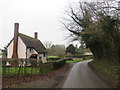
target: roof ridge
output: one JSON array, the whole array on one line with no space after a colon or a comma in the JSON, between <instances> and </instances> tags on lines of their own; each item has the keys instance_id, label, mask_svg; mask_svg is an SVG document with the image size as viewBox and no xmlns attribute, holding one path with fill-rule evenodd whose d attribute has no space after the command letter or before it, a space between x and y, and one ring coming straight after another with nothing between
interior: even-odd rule
<instances>
[{"instance_id":1,"label":"roof ridge","mask_svg":"<svg viewBox=\"0 0 120 90\"><path fill-rule=\"evenodd\" d=\"M39 40L35 38L22 33L19 33L19 34L27 37L35 40Z\"/></svg>"},{"instance_id":2,"label":"roof ridge","mask_svg":"<svg viewBox=\"0 0 120 90\"><path fill-rule=\"evenodd\" d=\"M26 46L27 47L34 47L35 50L39 53L46 52L44 50L46 49L42 42L40 40L29 36L21 33L19 33L19 35L22 40Z\"/></svg>"}]
</instances>

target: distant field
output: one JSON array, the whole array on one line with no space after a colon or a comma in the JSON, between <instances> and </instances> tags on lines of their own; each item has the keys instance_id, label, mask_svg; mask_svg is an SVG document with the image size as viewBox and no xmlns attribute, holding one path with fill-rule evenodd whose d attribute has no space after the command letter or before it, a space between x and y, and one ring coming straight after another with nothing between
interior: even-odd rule
<instances>
[{"instance_id":1,"label":"distant field","mask_svg":"<svg viewBox=\"0 0 120 90\"><path fill-rule=\"evenodd\" d=\"M49 56L46 58L58 58L58 56Z\"/></svg>"},{"instance_id":2,"label":"distant field","mask_svg":"<svg viewBox=\"0 0 120 90\"><path fill-rule=\"evenodd\" d=\"M74 63L83 61L85 60L77 60L69 61L69 60L65 62L67 63Z\"/></svg>"}]
</instances>

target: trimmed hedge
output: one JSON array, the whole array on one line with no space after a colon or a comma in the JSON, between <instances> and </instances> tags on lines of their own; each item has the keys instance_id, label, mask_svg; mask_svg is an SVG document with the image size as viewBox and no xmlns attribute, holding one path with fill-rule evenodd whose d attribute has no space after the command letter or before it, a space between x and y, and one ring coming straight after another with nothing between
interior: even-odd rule
<instances>
[{"instance_id":1,"label":"trimmed hedge","mask_svg":"<svg viewBox=\"0 0 120 90\"><path fill-rule=\"evenodd\" d=\"M47 60L53 60L51 61L58 60L62 59L57 56L49 56L48 55Z\"/></svg>"},{"instance_id":2,"label":"trimmed hedge","mask_svg":"<svg viewBox=\"0 0 120 90\"><path fill-rule=\"evenodd\" d=\"M52 62L43 63L39 60L33 59L3 59L2 62L2 72L3 76L21 76L21 75L23 76L35 74L43 74L51 71L55 69L57 69L64 65L66 62L66 60L60 60ZM7 61L8 62L12 65L10 66L6 66Z\"/></svg>"},{"instance_id":3,"label":"trimmed hedge","mask_svg":"<svg viewBox=\"0 0 120 90\"><path fill-rule=\"evenodd\" d=\"M65 64L66 62L66 60L64 59L56 61L53 62L53 69L55 69L59 68Z\"/></svg>"}]
</instances>

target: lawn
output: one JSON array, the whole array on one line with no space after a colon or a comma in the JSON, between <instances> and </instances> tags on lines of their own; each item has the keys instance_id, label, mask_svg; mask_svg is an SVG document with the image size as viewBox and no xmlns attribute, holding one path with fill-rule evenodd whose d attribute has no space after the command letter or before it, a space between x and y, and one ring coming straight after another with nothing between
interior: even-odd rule
<instances>
[{"instance_id":1,"label":"lawn","mask_svg":"<svg viewBox=\"0 0 120 90\"><path fill-rule=\"evenodd\" d=\"M53 69L52 64L50 63L48 64L42 64L42 66L38 67L20 67L22 68L18 67L2 67L2 75L5 76L12 76L21 75L25 76L26 75L37 74L41 74L52 71Z\"/></svg>"},{"instance_id":2,"label":"lawn","mask_svg":"<svg viewBox=\"0 0 120 90\"><path fill-rule=\"evenodd\" d=\"M84 61L82 60L72 60L74 61L70 60L71 61L67 60L66 63L74 63Z\"/></svg>"},{"instance_id":3,"label":"lawn","mask_svg":"<svg viewBox=\"0 0 120 90\"><path fill-rule=\"evenodd\" d=\"M16 76L20 75L21 76L22 75L23 76L35 74L42 74L53 71L54 70L59 68L65 64L65 60L56 60L58 61L44 63L39 66L35 66L27 67L28 66L24 67L26 66L18 67L2 67L2 75L5 76Z\"/></svg>"},{"instance_id":4,"label":"lawn","mask_svg":"<svg viewBox=\"0 0 120 90\"><path fill-rule=\"evenodd\" d=\"M60 58L57 56L49 56L46 58Z\"/></svg>"},{"instance_id":5,"label":"lawn","mask_svg":"<svg viewBox=\"0 0 120 90\"><path fill-rule=\"evenodd\" d=\"M23 75L27 74L28 75L32 73L32 74L36 74L40 73L40 70L37 68L33 68L33 69L30 67L25 67L20 69L19 67L4 67L2 68L3 72L4 73L2 73L4 77L4 75L7 76L5 75L9 76L7 75L12 76L17 75L20 74L18 75Z\"/></svg>"},{"instance_id":6,"label":"lawn","mask_svg":"<svg viewBox=\"0 0 120 90\"><path fill-rule=\"evenodd\" d=\"M49 56L47 57L48 61L49 62L59 60L61 59L57 56Z\"/></svg>"}]
</instances>

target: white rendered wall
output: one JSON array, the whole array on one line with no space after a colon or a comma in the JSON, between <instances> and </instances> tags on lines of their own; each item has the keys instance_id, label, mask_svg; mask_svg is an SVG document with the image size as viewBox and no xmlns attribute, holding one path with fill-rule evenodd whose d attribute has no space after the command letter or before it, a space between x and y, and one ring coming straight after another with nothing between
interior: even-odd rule
<instances>
[{"instance_id":1,"label":"white rendered wall","mask_svg":"<svg viewBox=\"0 0 120 90\"><path fill-rule=\"evenodd\" d=\"M47 62L46 59L46 57L43 57L42 62L43 60L43 63Z\"/></svg>"},{"instance_id":2,"label":"white rendered wall","mask_svg":"<svg viewBox=\"0 0 120 90\"><path fill-rule=\"evenodd\" d=\"M7 50L7 58L11 58L13 53L13 40L8 47Z\"/></svg>"},{"instance_id":3,"label":"white rendered wall","mask_svg":"<svg viewBox=\"0 0 120 90\"><path fill-rule=\"evenodd\" d=\"M18 58L26 58L26 47L24 43L23 42L19 36L18 39ZM29 47L27 50L27 58L28 58L33 54L38 54L38 55L37 59L39 59L40 56L43 63L47 62L46 61L46 55L45 58L43 54L39 54L33 49L33 50L32 54L29 50ZM9 46L8 45L7 52L7 58L11 58L13 53L13 40Z\"/></svg>"},{"instance_id":4,"label":"white rendered wall","mask_svg":"<svg viewBox=\"0 0 120 90\"><path fill-rule=\"evenodd\" d=\"M19 36L18 38L18 58L26 58L26 47L21 38Z\"/></svg>"},{"instance_id":5,"label":"white rendered wall","mask_svg":"<svg viewBox=\"0 0 120 90\"><path fill-rule=\"evenodd\" d=\"M47 62L46 61L46 56L45 58L43 54L39 54L39 58L40 56L43 63Z\"/></svg>"},{"instance_id":6,"label":"white rendered wall","mask_svg":"<svg viewBox=\"0 0 120 90\"><path fill-rule=\"evenodd\" d=\"M27 50L27 58L28 58L33 54L38 54L33 48L33 50L32 54L29 50L29 47Z\"/></svg>"},{"instance_id":7,"label":"white rendered wall","mask_svg":"<svg viewBox=\"0 0 120 90\"><path fill-rule=\"evenodd\" d=\"M26 47L24 43L23 42L19 36L18 39L18 58L26 58ZM8 47L7 50L7 58L11 58L13 53L13 40Z\"/></svg>"},{"instance_id":8,"label":"white rendered wall","mask_svg":"<svg viewBox=\"0 0 120 90\"><path fill-rule=\"evenodd\" d=\"M91 52L87 52L83 55L93 55L93 53Z\"/></svg>"}]
</instances>

